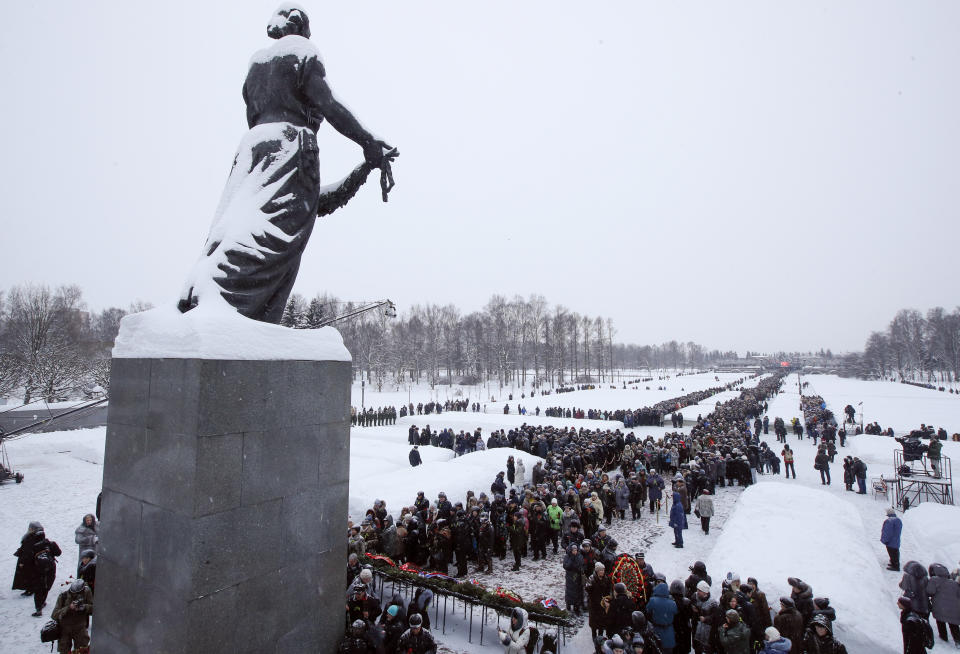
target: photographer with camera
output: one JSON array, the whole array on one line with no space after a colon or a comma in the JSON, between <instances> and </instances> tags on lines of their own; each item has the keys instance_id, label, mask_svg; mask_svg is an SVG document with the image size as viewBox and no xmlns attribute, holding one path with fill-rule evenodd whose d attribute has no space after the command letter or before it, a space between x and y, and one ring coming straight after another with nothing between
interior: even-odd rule
<instances>
[{"instance_id":1,"label":"photographer with camera","mask_svg":"<svg viewBox=\"0 0 960 654\"><path fill-rule=\"evenodd\" d=\"M68 654L76 648L76 652L83 654L88 654L90 640L88 632L89 617L92 612L93 595L90 589L81 578L72 582L66 591L62 592L59 596L51 617L60 624L60 636L58 642L58 653L63 654Z\"/></svg>"}]
</instances>

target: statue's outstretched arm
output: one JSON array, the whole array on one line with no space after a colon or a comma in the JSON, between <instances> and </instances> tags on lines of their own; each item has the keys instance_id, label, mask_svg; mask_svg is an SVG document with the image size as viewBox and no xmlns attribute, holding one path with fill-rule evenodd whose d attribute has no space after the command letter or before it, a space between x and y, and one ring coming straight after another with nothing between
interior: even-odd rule
<instances>
[{"instance_id":1,"label":"statue's outstretched arm","mask_svg":"<svg viewBox=\"0 0 960 654\"><path fill-rule=\"evenodd\" d=\"M327 121L341 134L355 142L363 148L365 159L375 167L379 165L383 155L384 143L378 140L368 131L361 124L346 107L335 98L329 86L324 78L315 74L310 80L306 90L311 99Z\"/></svg>"},{"instance_id":2,"label":"statue's outstretched arm","mask_svg":"<svg viewBox=\"0 0 960 654\"><path fill-rule=\"evenodd\" d=\"M358 166L341 181L321 188L317 212L319 218L330 214L346 205L354 196L366 180L373 167L367 161Z\"/></svg>"}]
</instances>

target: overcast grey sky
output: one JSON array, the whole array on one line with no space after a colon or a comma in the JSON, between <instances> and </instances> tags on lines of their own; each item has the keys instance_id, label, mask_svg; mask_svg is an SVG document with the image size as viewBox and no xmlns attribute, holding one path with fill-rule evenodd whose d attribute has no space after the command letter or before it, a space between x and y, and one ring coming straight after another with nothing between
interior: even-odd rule
<instances>
[{"instance_id":1,"label":"overcast grey sky","mask_svg":"<svg viewBox=\"0 0 960 654\"><path fill-rule=\"evenodd\" d=\"M612 317L623 342L697 341L713 349L860 349L870 329L881 329L899 308L960 304L956 279L960 182L960 2L765 2L303 2L333 90L371 130L400 148L395 190L383 205L375 175L350 205L316 226L295 290L309 297L320 290L356 300L390 297L403 309L417 302L455 303L465 312L480 308L490 296L538 293L581 313ZM246 122L240 89L251 53L270 43L264 28L277 2L246 1L119 3L59 1L5 4L0 49L5 156L0 164L3 248L0 258L0 288L27 281L80 284L92 309L133 301L172 302L202 245ZM321 175L330 183L361 161L360 150L324 125L321 136Z\"/></svg>"}]
</instances>

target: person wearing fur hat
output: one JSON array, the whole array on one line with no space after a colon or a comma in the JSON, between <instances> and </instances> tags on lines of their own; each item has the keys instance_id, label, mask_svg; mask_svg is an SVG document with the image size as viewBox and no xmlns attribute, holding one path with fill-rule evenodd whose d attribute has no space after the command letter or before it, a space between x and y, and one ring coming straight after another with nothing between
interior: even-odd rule
<instances>
[{"instance_id":1,"label":"person wearing fur hat","mask_svg":"<svg viewBox=\"0 0 960 654\"><path fill-rule=\"evenodd\" d=\"M948 626L956 646L960 650L960 584L956 579L952 579L946 567L938 563L933 563L928 567L929 577L926 589L931 601L931 612L936 621L940 639L948 641L947 630Z\"/></svg>"},{"instance_id":2,"label":"person wearing fur hat","mask_svg":"<svg viewBox=\"0 0 960 654\"><path fill-rule=\"evenodd\" d=\"M86 550L96 550L99 540L99 524L93 514L86 514L83 518L81 525L76 528L75 533L75 541L79 546L78 554Z\"/></svg>"},{"instance_id":3,"label":"person wearing fur hat","mask_svg":"<svg viewBox=\"0 0 960 654\"><path fill-rule=\"evenodd\" d=\"M899 584L900 588L904 591L903 595L911 599L912 609L926 620L930 611L929 598L927 592L928 572L918 561L908 561L904 566L904 573Z\"/></svg>"},{"instance_id":4,"label":"person wearing fur hat","mask_svg":"<svg viewBox=\"0 0 960 654\"><path fill-rule=\"evenodd\" d=\"M34 556L34 546L44 539L42 524L36 521L30 521L27 532L22 536L20 546L13 555L17 557L17 565L14 576L12 590L22 590L23 597L33 594L36 583L35 579L37 575Z\"/></svg>"},{"instance_id":5,"label":"person wearing fur hat","mask_svg":"<svg viewBox=\"0 0 960 654\"><path fill-rule=\"evenodd\" d=\"M766 628L764 635L763 649L761 650L762 654L790 654L793 643L788 639L782 636L776 628L771 626Z\"/></svg>"},{"instance_id":6,"label":"person wearing fur hat","mask_svg":"<svg viewBox=\"0 0 960 654\"><path fill-rule=\"evenodd\" d=\"M771 611L765 594L759 589L757 579L752 577L748 577L747 584L750 589L748 596L755 607L760 628L765 629L772 625Z\"/></svg>"},{"instance_id":7,"label":"person wearing fur hat","mask_svg":"<svg viewBox=\"0 0 960 654\"><path fill-rule=\"evenodd\" d=\"M814 608L813 601L813 592L810 585L797 578L791 577L787 579L788 583L791 587L791 597L797 609L804 618L804 623L808 623L812 616Z\"/></svg>"},{"instance_id":8,"label":"person wearing fur hat","mask_svg":"<svg viewBox=\"0 0 960 654\"><path fill-rule=\"evenodd\" d=\"M780 600L781 609L774 618L773 625L784 637L791 641L792 645L790 650L791 654L801 654L803 650L803 639L804 621L802 616L796 608L793 600L789 597L781 597Z\"/></svg>"}]
</instances>

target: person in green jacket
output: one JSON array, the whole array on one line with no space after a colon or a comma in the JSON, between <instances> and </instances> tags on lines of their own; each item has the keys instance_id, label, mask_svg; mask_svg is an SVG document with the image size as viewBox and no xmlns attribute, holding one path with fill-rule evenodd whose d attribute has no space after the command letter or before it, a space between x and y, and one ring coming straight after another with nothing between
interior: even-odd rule
<instances>
[{"instance_id":1,"label":"person in green jacket","mask_svg":"<svg viewBox=\"0 0 960 654\"><path fill-rule=\"evenodd\" d=\"M930 462L936 478L941 478L941 472L940 468L942 444L935 435L931 435L930 442L928 447L927 456Z\"/></svg>"},{"instance_id":2,"label":"person in green jacket","mask_svg":"<svg viewBox=\"0 0 960 654\"><path fill-rule=\"evenodd\" d=\"M563 511L559 506L557 498L553 498L550 505L547 510L549 520L550 532L550 536L553 547L554 554L558 554L558 548L559 536L561 531L563 515Z\"/></svg>"},{"instance_id":3,"label":"person in green jacket","mask_svg":"<svg viewBox=\"0 0 960 654\"><path fill-rule=\"evenodd\" d=\"M725 622L721 627L718 634L719 640L723 647L726 654L751 654L751 642L750 644L751 631L749 627L742 621L738 612L734 609L729 609L725 615Z\"/></svg>"}]
</instances>

